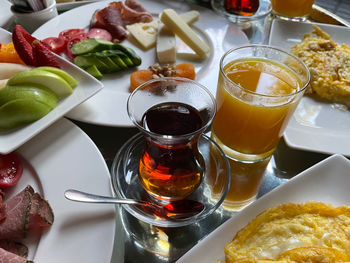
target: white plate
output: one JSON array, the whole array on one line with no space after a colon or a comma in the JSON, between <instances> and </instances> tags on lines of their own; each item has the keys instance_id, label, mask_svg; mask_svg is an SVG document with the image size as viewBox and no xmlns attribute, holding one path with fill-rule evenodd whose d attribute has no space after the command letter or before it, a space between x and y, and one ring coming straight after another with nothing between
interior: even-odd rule
<instances>
[{"instance_id":1,"label":"white plate","mask_svg":"<svg viewBox=\"0 0 350 263\"><path fill-rule=\"evenodd\" d=\"M97 2L102 0L76 0L78 1L66 2L56 3L56 6L58 11L64 11L68 10L84 5L91 3Z\"/></svg>"},{"instance_id":2,"label":"white plate","mask_svg":"<svg viewBox=\"0 0 350 263\"><path fill-rule=\"evenodd\" d=\"M42 118L30 124L18 129L8 131L4 130L0 130L0 153L6 154L16 149L34 136L57 120L75 107L89 98L102 89L103 85L93 77L71 63L70 63L58 56L59 63L63 69L69 73L77 79L79 83L72 94L60 101L54 109ZM11 42L11 34L7 31L0 28L0 43L6 43Z\"/></svg>"},{"instance_id":3,"label":"white plate","mask_svg":"<svg viewBox=\"0 0 350 263\"><path fill-rule=\"evenodd\" d=\"M22 156L24 161L24 174L18 183L8 196L17 193L29 184L46 199L48 200L53 210L55 217L53 225L43 235L40 240L29 240L29 258L38 263L84 262L85 263L110 262L113 248L115 225L115 211L113 206L78 203L66 200L63 193L67 189L72 188L103 195L111 195L110 178L108 170L103 158L97 148L88 136L68 120L62 118L33 139L22 146L16 152Z\"/></svg>"},{"instance_id":4,"label":"white plate","mask_svg":"<svg viewBox=\"0 0 350 263\"><path fill-rule=\"evenodd\" d=\"M315 101L309 97L305 96L300 103L284 134L285 141L289 146L297 149L313 151L330 154L339 153L350 157L350 111L343 112L337 109L330 103L323 103ZM272 25L269 44L278 46L290 52L291 47L302 40L305 33L310 33L313 29L312 24L308 23L302 23L274 20ZM322 24L317 24L322 29L330 35L333 40L339 44L345 43L350 46L350 29L346 27Z\"/></svg>"},{"instance_id":5,"label":"white plate","mask_svg":"<svg viewBox=\"0 0 350 263\"><path fill-rule=\"evenodd\" d=\"M191 262L212 263L219 259L224 261L224 246L233 239L235 233L246 225L260 213L265 210L283 203L287 203L292 202L297 203L309 201L319 201L332 204L336 206L343 205L350 205L350 199L348 186L350 185L350 161L340 155L334 155L306 170L282 185L276 188L227 221L195 246L181 258L176 262L180 263Z\"/></svg>"},{"instance_id":6,"label":"white plate","mask_svg":"<svg viewBox=\"0 0 350 263\"><path fill-rule=\"evenodd\" d=\"M218 16L212 11L207 8L187 4L182 1L171 1L143 0L142 3L146 9L153 13L155 17L166 8L172 8L182 13L192 9L200 10L200 19L194 23L193 28L205 41L209 43L212 52L209 58L201 62L192 61L195 65L198 81L206 86L215 94L219 67L219 60L223 53L230 48L248 43L248 39L243 32L223 18ZM129 95L129 76L136 69L132 69L122 72L106 75L102 81L105 87L101 92L72 111L67 116L70 118L84 122L101 125L123 127L133 127L132 123L129 119L127 114L126 107L127 99ZM106 7L109 3L104 1L87 5L70 10L49 21L34 32L34 36L41 39L51 36L57 36L60 31L72 28L88 28L91 17L95 10ZM143 51L139 48L126 40L122 44L132 47L142 58L142 64L138 67L141 69L146 68L155 62L156 57L154 48L147 51ZM191 52L187 46L179 41L180 52ZM185 60L177 59L178 64Z\"/></svg>"},{"instance_id":7,"label":"white plate","mask_svg":"<svg viewBox=\"0 0 350 263\"><path fill-rule=\"evenodd\" d=\"M5 0L0 0L0 27L6 29L10 26L14 19L13 15L10 9L12 4L9 1Z\"/></svg>"}]
</instances>

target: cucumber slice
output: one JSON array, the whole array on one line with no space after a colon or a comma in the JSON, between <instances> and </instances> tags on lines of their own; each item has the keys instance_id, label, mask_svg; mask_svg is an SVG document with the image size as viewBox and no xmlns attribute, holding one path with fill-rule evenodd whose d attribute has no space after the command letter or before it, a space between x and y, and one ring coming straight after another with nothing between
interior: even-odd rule
<instances>
[{"instance_id":1,"label":"cucumber slice","mask_svg":"<svg viewBox=\"0 0 350 263\"><path fill-rule=\"evenodd\" d=\"M79 56L75 57L73 62L78 66L84 69L85 69L91 66L95 65L97 68L101 73L105 73L109 72L109 67L102 61L99 58L90 56Z\"/></svg>"},{"instance_id":2,"label":"cucumber slice","mask_svg":"<svg viewBox=\"0 0 350 263\"><path fill-rule=\"evenodd\" d=\"M127 65L120 56L117 55L110 58L122 69L127 69L128 67Z\"/></svg>"},{"instance_id":3,"label":"cucumber slice","mask_svg":"<svg viewBox=\"0 0 350 263\"><path fill-rule=\"evenodd\" d=\"M142 61L140 57L136 54L134 50L130 48L120 44L116 43L115 42L111 48L119 50L125 53L132 61L134 65L135 66L136 66L140 65Z\"/></svg>"},{"instance_id":4,"label":"cucumber slice","mask_svg":"<svg viewBox=\"0 0 350 263\"><path fill-rule=\"evenodd\" d=\"M103 77L102 73L100 72L96 66L97 65L93 65L88 67L84 70L87 72L96 78L96 79L101 80Z\"/></svg>"},{"instance_id":5,"label":"cucumber slice","mask_svg":"<svg viewBox=\"0 0 350 263\"><path fill-rule=\"evenodd\" d=\"M119 71L122 69L109 57L103 57L105 58L100 58L101 60L102 61L109 67L110 71L110 72L114 72Z\"/></svg>"},{"instance_id":6,"label":"cucumber slice","mask_svg":"<svg viewBox=\"0 0 350 263\"><path fill-rule=\"evenodd\" d=\"M114 43L105 40L93 38L89 38L79 42L73 45L71 49L72 53L76 55L80 55L88 53L100 51L110 49L114 46Z\"/></svg>"}]
</instances>

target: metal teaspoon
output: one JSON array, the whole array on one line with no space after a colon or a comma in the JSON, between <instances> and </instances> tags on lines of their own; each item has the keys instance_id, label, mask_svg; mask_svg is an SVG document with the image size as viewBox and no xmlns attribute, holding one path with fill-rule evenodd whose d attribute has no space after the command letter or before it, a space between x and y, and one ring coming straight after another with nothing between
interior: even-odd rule
<instances>
[{"instance_id":1,"label":"metal teaspoon","mask_svg":"<svg viewBox=\"0 0 350 263\"><path fill-rule=\"evenodd\" d=\"M153 208L165 217L171 219L182 220L187 219L200 213L204 210L204 205L198 201L190 200L185 199L168 203L163 206L155 203L137 200L131 199L123 199L105 196L96 195L72 189L68 189L70 190L66 190L64 194L67 199L73 201L91 203L119 204L139 205Z\"/></svg>"}]
</instances>

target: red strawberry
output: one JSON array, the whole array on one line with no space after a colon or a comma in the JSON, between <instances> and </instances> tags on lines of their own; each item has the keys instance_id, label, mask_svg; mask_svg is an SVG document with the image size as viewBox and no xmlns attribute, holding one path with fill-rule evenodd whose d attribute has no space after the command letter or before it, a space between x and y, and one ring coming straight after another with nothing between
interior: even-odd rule
<instances>
[{"instance_id":1,"label":"red strawberry","mask_svg":"<svg viewBox=\"0 0 350 263\"><path fill-rule=\"evenodd\" d=\"M17 24L14 28L12 36L12 40L14 44L14 46L21 59L28 65L37 66L36 60L33 54L32 43L32 42L37 39L35 38L28 33L22 26L18 25Z\"/></svg>"},{"instance_id":2,"label":"red strawberry","mask_svg":"<svg viewBox=\"0 0 350 263\"><path fill-rule=\"evenodd\" d=\"M58 61L56 57L50 50L50 49L38 40L34 40L32 44L33 50L33 54L36 59L37 63L37 66L50 66L58 68L60 68Z\"/></svg>"}]
</instances>

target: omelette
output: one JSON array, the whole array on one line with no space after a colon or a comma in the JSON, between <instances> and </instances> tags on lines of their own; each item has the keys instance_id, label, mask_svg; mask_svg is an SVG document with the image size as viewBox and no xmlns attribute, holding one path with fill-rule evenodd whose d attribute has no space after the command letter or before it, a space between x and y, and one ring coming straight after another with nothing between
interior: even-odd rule
<instances>
[{"instance_id":1,"label":"omelette","mask_svg":"<svg viewBox=\"0 0 350 263\"><path fill-rule=\"evenodd\" d=\"M310 71L311 77L310 85L306 93L312 93L329 102L338 103L345 105L349 108L350 106L350 47L344 44L339 44L333 41L329 35L314 24L314 32L306 34L301 42L292 47L291 51L303 61L308 67Z\"/></svg>"},{"instance_id":2,"label":"omelette","mask_svg":"<svg viewBox=\"0 0 350 263\"><path fill-rule=\"evenodd\" d=\"M318 202L306 202L308 203L298 204L290 203L271 208L263 212L237 233L231 242L225 246L225 255L226 263L231 263L235 262L244 263L257 262L261 263L284 262L288 263L295 262L323 263L330 262L350 262L350 207L347 206L335 207L331 205Z\"/></svg>"}]
</instances>

